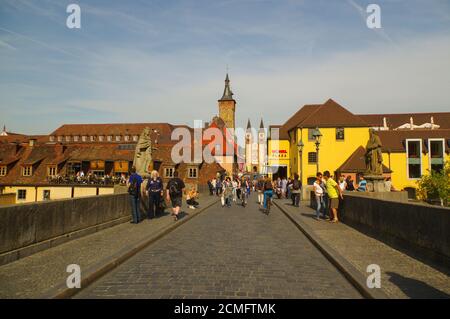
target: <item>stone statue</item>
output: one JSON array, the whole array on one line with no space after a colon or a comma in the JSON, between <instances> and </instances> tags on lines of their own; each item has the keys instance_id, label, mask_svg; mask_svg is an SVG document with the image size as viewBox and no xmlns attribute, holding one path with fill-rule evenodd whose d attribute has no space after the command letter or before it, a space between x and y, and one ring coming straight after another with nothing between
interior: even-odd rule
<instances>
[{"instance_id":1,"label":"stone statue","mask_svg":"<svg viewBox=\"0 0 450 319\"><path fill-rule=\"evenodd\" d=\"M366 158L366 174L371 175L383 175L383 166L382 151L381 149L382 145L381 141L379 137L372 128L368 130L370 135L368 143L367 141L365 160Z\"/></svg>"},{"instance_id":2,"label":"stone statue","mask_svg":"<svg viewBox=\"0 0 450 319\"><path fill-rule=\"evenodd\" d=\"M133 165L136 169L137 173L142 176L146 176L150 174L152 167L152 151L155 150L152 146L152 143L150 134L150 130L147 126L143 131L139 138L138 142L136 146L135 155Z\"/></svg>"}]
</instances>

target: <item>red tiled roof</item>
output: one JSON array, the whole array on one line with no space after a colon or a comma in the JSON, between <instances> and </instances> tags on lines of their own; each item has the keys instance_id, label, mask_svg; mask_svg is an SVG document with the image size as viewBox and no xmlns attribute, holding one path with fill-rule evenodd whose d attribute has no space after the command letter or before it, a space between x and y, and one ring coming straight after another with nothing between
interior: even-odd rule
<instances>
[{"instance_id":1,"label":"red tiled roof","mask_svg":"<svg viewBox=\"0 0 450 319\"><path fill-rule=\"evenodd\" d=\"M365 155L366 151L364 147L360 146L353 152L350 156L337 170L338 172L345 173L363 173L366 169L365 159ZM386 173L391 173L392 171L387 167L383 164L383 172Z\"/></svg>"},{"instance_id":2,"label":"red tiled roof","mask_svg":"<svg viewBox=\"0 0 450 319\"><path fill-rule=\"evenodd\" d=\"M415 139L415 138L424 140L432 138L442 138L448 141L450 138L450 129L438 130L426 130L399 130L381 131L377 132L383 145L383 151L386 152L388 151L393 152L405 152L405 143L404 145L406 139ZM448 152L448 144L446 143Z\"/></svg>"}]
</instances>

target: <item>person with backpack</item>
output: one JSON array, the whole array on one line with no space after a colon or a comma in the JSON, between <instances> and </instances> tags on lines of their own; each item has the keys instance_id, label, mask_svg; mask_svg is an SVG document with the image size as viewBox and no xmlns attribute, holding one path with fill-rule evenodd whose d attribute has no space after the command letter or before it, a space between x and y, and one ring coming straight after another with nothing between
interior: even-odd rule
<instances>
[{"instance_id":1,"label":"person with backpack","mask_svg":"<svg viewBox=\"0 0 450 319\"><path fill-rule=\"evenodd\" d=\"M128 191L132 207L132 219L131 223L136 224L140 223L140 205L141 189L141 185L143 181L142 177L136 173L136 168L132 167L130 176L127 182Z\"/></svg>"},{"instance_id":2,"label":"person with backpack","mask_svg":"<svg viewBox=\"0 0 450 319\"><path fill-rule=\"evenodd\" d=\"M261 177L260 177L257 182L256 188L258 196L258 202L261 207L263 206L264 198L264 179Z\"/></svg>"},{"instance_id":3,"label":"person with backpack","mask_svg":"<svg viewBox=\"0 0 450 319\"><path fill-rule=\"evenodd\" d=\"M300 179L299 181L299 176L298 174L294 174L294 179L292 183L292 192L291 190L292 196L292 200L293 206L298 207L299 207L301 191L302 185Z\"/></svg>"},{"instance_id":4,"label":"person with backpack","mask_svg":"<svg viewBox=\"0 0 450 319\"><path fill-rule=\"evenodd\" d=\"M179 174L178 171L175 171L172 179L170 179L167 185L167 201L170 201L172 205L172 215L174 216L174 220L177 221L178 219L178 215L179 215L182 204L182 199L183 193L185 186L184 182L179 178Z\"/></svg>"},{"instance_id":5,"label":"person with backpack","mask_svg":"<svg viewBox=\"0 0 450 319\"><path fill-rule=\"evenodd\" d=\"M151 219L157 216L160 212L161 201L163 193L163 183L157 171L155 170L151 172L151 178L147 181L146 190L149 200L148 219Z\"/></svg>"}]
</instances>

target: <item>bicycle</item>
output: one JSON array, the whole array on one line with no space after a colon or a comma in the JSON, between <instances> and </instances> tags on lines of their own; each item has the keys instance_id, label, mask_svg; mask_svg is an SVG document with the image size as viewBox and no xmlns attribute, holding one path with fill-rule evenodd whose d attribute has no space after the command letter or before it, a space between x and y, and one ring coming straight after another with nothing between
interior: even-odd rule
<instances>
[{"instance_id":1,"label":"bicycle","mask_svg":"<svg viewBox=\"0 0 450 319\"><path fill-rule=\"evenodd\" d=\"M265 213L268 215L270 213L271 207L273 203L272 201L273 199L273 194L266 194L267 198L266 199L266 204Z\"/></svg>"}]
</instances>

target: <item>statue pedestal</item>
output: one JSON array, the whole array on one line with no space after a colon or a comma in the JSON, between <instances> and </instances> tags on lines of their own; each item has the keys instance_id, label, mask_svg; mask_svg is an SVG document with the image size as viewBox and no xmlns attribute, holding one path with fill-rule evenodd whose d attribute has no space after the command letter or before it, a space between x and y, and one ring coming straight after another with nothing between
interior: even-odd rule
<instances>
[{"instance_id":1,"label":"statue pedestal","mask_svg":"<svg viewBox=\"0 0 450 319\"><path fill-rule=\"evenodd\" d=\"M384 182L384 177L381 175L365 175L364 178L366 179L367 183L367 190L370 192L387 192Z\"/></svg>"}]
</instances>

